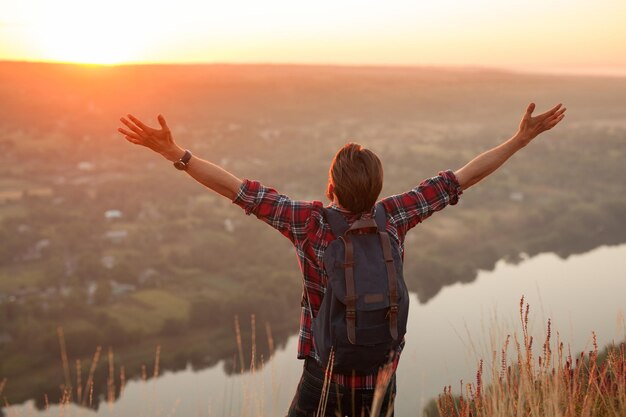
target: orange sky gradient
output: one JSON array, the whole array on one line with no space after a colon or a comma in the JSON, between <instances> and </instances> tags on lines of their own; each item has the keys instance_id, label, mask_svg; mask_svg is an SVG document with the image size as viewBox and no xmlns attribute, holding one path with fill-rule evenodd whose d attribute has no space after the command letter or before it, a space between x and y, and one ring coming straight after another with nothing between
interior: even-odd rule
<instances>
[{"instance_id":1,"label":"orange sky gradient","mask_svg":"<svg viewBox=\"0 0 626 417\"><path fill-rule=\"evenodd\" d=\"M626 0L505 0L421 0L384 2L342 0L336 1L297 2L282 0L246 1L233 0L226 2L179 0L175 1L113 0L90 2L82 0L0 0L0 60L73 62L103 64L148 63L300 63L366 65L420 65L493 67L525 71L626 75Z\"/></svg>"}]
</instances>

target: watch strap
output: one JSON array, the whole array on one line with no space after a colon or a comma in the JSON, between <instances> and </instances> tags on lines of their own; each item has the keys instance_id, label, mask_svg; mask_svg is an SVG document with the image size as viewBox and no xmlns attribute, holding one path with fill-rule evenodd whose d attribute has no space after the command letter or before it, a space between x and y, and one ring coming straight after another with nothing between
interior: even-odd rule
<instances>
[{"instance_id":1,"label":"watch strap","mask_svg":"<svg viewBox=\"0 0 626 417\"><path fill-rule=\"evenodd\" d=\"M187 170L188 166L188 164L192 156L192 154L189 150L185 150L185 152L181 158L173 163L174 167L179 170Z\"/></svg>"},{"instance_id":2,"label":"watch strap","mask_svg":"<svg viewBox=\"0 0 626 417\"><path fill-rule=\"evenodd\" d=\"M192 153L188 150L186 149L184 154L181 158L180 161L184 163L184 164L188 164L188 163L192 156Z\"/></svg>"}]
</instances>

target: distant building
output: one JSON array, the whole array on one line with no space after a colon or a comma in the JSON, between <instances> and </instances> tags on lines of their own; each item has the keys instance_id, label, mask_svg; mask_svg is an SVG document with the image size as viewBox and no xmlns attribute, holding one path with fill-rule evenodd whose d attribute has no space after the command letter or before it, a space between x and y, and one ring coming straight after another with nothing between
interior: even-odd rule
<instances>
[{"instance_id":1,"label":"distant building","mask_svg":"<svg viewBox=\"0 0 626 417\"><path fill-rule=\"evenodd\" d=\"M92 162L86 161L82 161L77 164L77 168L82 171L92 171L95 167L95 166Z\"/></svg>"},{"instance_id":2,"label":"distant building","mask_svg":"<svg viewBox=\"0 0 626 417\"><path fill-rule=\"evenodd\" d=\"M224 226L227 232L232 233L233 233L235 229L234 222L229 218L228 218L224 220Z\"/></svg>"},{"instance_id":3,"label":"distant building","mask_svg":"<svg viewBox=\"0 0 626 417\"><path fill-rule=\"evenodd\" d=\"M154 278L154 277L158 275L158 271L156 269L152 268L144 268L138 275L138 281L139 285L143 285Z\"/></svg>"},{"instance_id":4,"label":"distant building","mask_svg":"<svg viewBox=\"0 0 626 417\"><path fill-rule=\"evenodd\" d=\"M30 188L26 190L25 189L24 196L35 197L49 197L53 195L53 191L52 188L48 187L36 187L34 188Z\"/></svg>"},{"instance_id":5,"label":"distant building","mask_svg":"<svg viewBox=\"0 0 626 417\"><path fill-rule=\"evenodd\" d=\"M101 258L101 263L104 267L108 269L112 269L115 265L116 264L116 260L114 256L112 255L103 255Z\"/></svg>"},{"instance_id":6,"label":"distant building","mask_svg":"<svg viewBox=\"0 0 626 417\"><path fill-rule=\"evenodd\" d=\"M122 218L123 214L120 210L115 209L105 210L104 215L105 219L110 220Z\"/></svg>"},{"instance_id":7,"label":"distant building","mask_svg":"<svg viewBox=\"0 0 626 417\"><path fill-rule=\"evenodd\" d=\"M0 203L6 203L11 202L18 201L22 198L23 194L23 190L3 190L5 191L0 191Z\"/></svg>"},{"instance_id":8,"label":"distant building","mask_svg":"<svg viewBox=\"0 0 626 417\"><path fill-rule=\"evenodd\" d=\"M119 243L125 240L128 236L128 231L123 229L118 229L120 230L111 230L107 231L104 235L104 237L114 243Z\"/></svg>"},{"instance_id":9,"label":"distant building","mask_svg":"<svg viewBox=\"0 0 626 417\"><path fill-rule=\"evenodd\" d=\"M27 251L22 255L22 260L33 260L40 259L42 255L42 251L46 248L50 246L50 239L42 239L37 241L33 246L29 247Z\"/></svg>"},{"instance_id":10,"label":"distant building","mask_svg":"<svg viewBox=\"0 0 626 417\"><path fill-rule=\"evenodd\" d=\"M95 294L98 288L98 283L94 282L96 281L92 281L87 284L86 290L87 300L86 300L89 305L93 304Z\"/></svg>"},{"instance_id":11,"label":"distant building","mask_svg":"<svg viewBox=\"0 0 626 417\"><path fill-rule=\"evenodd\" d=\"M66 297L70 295L73 291L73 288L69 286L61 286L59 289L59 293L62 297Z\"/></svg>"},{"instance_id":12,"label":"distant building","mask_svg":"<svg viewBox=\"0 0 626 417\"><path fill-rule=\"evenodd\" d=\"M131 284L118 283L117 281L111 279L110 283L112 292L112 295L116 296L123 295L127 293L136 291L136 286Z\"/></svg>"},{"instance_id":13,"label":"distant building","mask_svg":"<svg viewBox=\"0 0 626 417\"><path fill-rule=\"evenodd\" d=\"M510 200L517 202L522 202L524 199L524 194L521 192L517 191L515 192L511 192L509 196Z\"/></svg>"}]
</instances>

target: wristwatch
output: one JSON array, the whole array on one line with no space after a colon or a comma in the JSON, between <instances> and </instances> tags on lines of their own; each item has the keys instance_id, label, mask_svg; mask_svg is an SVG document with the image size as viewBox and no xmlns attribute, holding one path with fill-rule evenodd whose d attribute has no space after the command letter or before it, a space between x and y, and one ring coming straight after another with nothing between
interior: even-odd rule
<instances>
[{"instance_id":1,"label":"wristwatch","mask_svg":"<svg viewBox=\"0 0 626 417\"><path fill-rule=\"evenodd\" d=\"M192 156L192 154L189 150L185 150L185 152L181 159L176 161L173 163L174 167L178 169L179 170L187 170L189 162Z\"/></svg>"}]
</instances>

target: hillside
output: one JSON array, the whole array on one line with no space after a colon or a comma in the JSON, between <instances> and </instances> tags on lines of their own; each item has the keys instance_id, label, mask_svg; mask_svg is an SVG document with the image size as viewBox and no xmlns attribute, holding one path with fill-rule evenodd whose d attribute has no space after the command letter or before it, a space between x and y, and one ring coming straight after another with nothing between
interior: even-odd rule
<instances>
[{"instance_id":1,"label":"hillside","mask_svg":"<svg viewBox=\"0 0 626 417\"><path fill-rule=\"evenodd\" d=\"M297 199L324 199L328 166L335 151L347 141L357 141L379 153L385 168L385 195L402 192L444 169L457 169L477 154L511 136L528 101L535 101L540 109L564 101L569 115L562 127L541 137L492 177L464 194L459 204L419 225L407 239L405 275L410 289L425 303L445 285L474 280L479 269L490 269L502 258L515 262L521 255L554 252L564 257L603 245L626 242L626 187L621 179L626 150L626 79L539 76L490 71L431 68L402 68L228 65L102 67L1 62L0 67L0 347L0 374L12 378L4 393L15 402L35 396L19 378L37 367L58 373L57 325L63 325L72 357L91 355L96 344L124 349L141 342L145 352L168 341L193 339L193 346L164 361L164 367L203 366L233 357L233 316L257 315L258 323L271 322L278 345L296 331L301 285L296 259L288 240L172 168L166 160L126 142L116 131L119 117L129 112L156 126L156 114L164 114L178 142L203 158L215 161L241 177L257 179ZM37 390L50 392L51 382L44 376ZM224 342L210 347L209 339Z\"/></svg>"}]
</instances>

